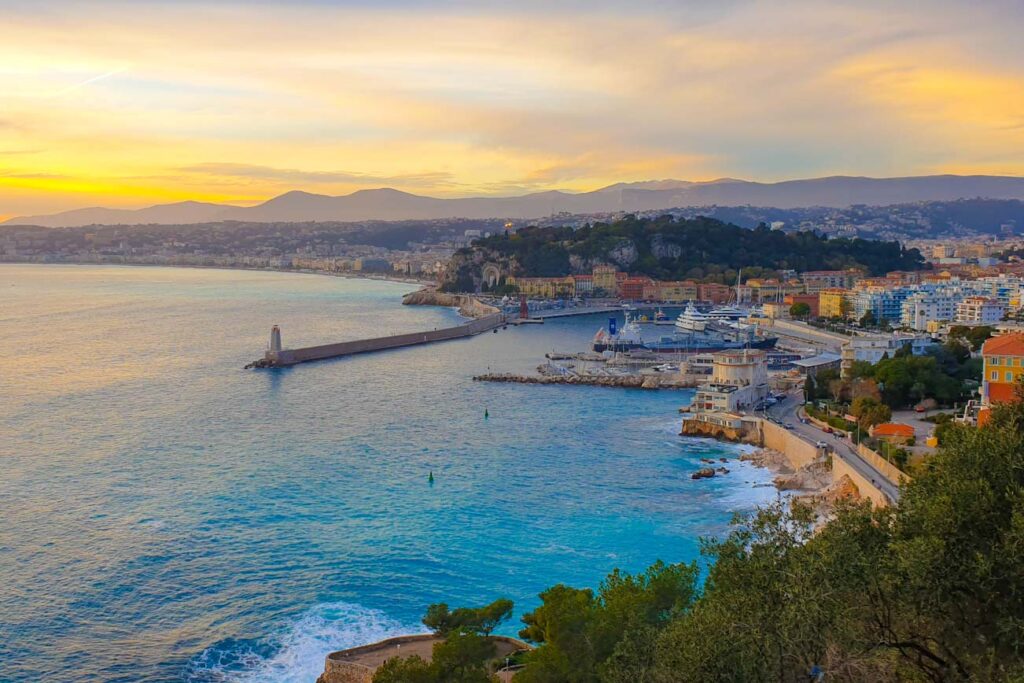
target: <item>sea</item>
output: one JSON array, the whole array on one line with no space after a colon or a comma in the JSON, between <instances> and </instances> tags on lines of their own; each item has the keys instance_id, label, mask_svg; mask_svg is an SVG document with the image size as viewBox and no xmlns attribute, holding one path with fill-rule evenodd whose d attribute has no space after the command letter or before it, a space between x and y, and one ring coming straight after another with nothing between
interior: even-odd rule
<instances>
[{"instance_id":1,"label":"sea","mask_svg":"<svg viewBox=\"0 0 1024 683\"><path fill-rule=\"evenodd\" d=\"M514 636L521 615L538 605L538 593L556 583L593 588L614 568L639 572L658 559L671 562L699 560L699 538L726 534L731 518L776 498L770 473L739 461L740 447L678 436L681 408L693 392L484 383L471 379L482 372L532 372L549 351L583 350L605 319L599 316L560 319L466 339L271 370L242 369L264 353L272 324L280 324L286 348L448 326L462 320L454 309L401 306L401 297L416 285L310 274L156 267L4 264L0 272L0 681L313 683L328 652L424 629L419 620L428 604L479 605L504 596L516 601L515 617L501 631ZM703 458L728 458L729 473L707 481L690 479Z\"/></svg>"}]
</instances>

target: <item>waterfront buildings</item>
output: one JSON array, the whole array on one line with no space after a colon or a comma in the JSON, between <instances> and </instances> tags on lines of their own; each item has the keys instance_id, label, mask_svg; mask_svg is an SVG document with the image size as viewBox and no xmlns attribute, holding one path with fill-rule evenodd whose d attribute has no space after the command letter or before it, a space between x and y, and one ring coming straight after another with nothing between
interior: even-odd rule
<instances>
[{"instance_id":1,"label":"waterfront buildings","mask_svg":"<svg viewBox=\"0 0 1024 683\"><path fill-rule=\"evenodd\" d=\"M744 349L718 352L713 355L713 367L711 381L699 388L693 402L693 409L698 412L731 412L751 408L764 399L769 393L767 366L767 356L764 351Z\"/></svg>"},{"instance_id":2,"label":"waterfront buildings","mask_svg":"<svg viewBox=\"0 0 1024 683\"><path fill-rule=\"evenodd\" d=\"M1017 401L1016 385L1024 375L1024 333L1011 333L989 338L982 347L983 367L983 380L981 390L982 405L987 406L1001 402Z\"/></svg>"}]
</instances>

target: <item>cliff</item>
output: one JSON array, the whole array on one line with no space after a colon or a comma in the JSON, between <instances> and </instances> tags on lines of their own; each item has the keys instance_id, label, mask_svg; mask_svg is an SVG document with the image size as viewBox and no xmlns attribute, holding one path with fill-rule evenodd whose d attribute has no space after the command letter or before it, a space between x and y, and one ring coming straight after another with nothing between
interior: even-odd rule
<instances>
[{"instance_id":1,"label":"cliff","mask_svg":"<svg viewBox=\"0 0 1024 683\"><path fill-rule=\"evenodd\" d=\"M747 430L722 426L696 420L683 420L681 435L706 438L711 438L731 442L753 443L758 444L759 440L756 434L750 435Z\"/></svg>"},{"instance_id":2,"label":"cliff","mask_svg":"<svg viewBox=\"0 0 1024 683\"><path fill-rule=\"evenodd\" d=\"M501 312L497 308L483 303L471 296L441 292L432 288L425 288L408 294L403 297L403 305L428 305L458 308L459 313L465 317L476 318L481 318Z\"/></svg>"}]
</instances>

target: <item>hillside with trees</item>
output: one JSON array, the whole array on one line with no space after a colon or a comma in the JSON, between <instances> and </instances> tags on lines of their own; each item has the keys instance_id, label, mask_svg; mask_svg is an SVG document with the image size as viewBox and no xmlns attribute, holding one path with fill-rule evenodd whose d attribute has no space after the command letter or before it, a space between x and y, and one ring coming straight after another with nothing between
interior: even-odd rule
<instances>
[{"instance_id":1,"label":"hillside with trees","mask_svg":"<svg viewBox=\"0 0 1024 683\"><path fill-rule=\"evenodd\" d=\"M706 217L676 219L669 215L650 219L628 216L612 223L595 223L576 229L569 227L531 227L478 240L455 255L444 286L450 290L466 291L480 287L484 265L495 264L505 275L553 277L589 273L594 265L607 264L628 272L663 280L691 279L710 282L731 282L740 268L749 276L770 275L789 268L796 271L859 268L875 276L894 270L913 270L925 267L919 251L903 249L899 243L854 239L828 239L813 232L783 233L761 225L751 230Z\"/></svg>"}]
</instances>

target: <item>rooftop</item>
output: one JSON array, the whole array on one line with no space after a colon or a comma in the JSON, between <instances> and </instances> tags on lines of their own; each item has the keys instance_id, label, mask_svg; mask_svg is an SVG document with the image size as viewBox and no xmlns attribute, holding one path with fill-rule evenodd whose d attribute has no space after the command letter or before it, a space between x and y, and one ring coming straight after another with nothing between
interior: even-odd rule
<instances>
[{"instance_id":1,"label":"rooftop","mask_svg":"<svg viewBox=\"0 0 1024 683\"><path fill-rule=\"evenodd\" d=\"M885 423L875 426L872 430L872 436L908 437L912 437L916 434L913 427L909 425L898 423Z\"/></svg>"},{"instance_id":2,"label":"rooftop","mask_svg":"<svg viewBox=\"0 0 1024 683\"><path fill-rule=\"evenodd\" d=\"M982 348L983 355L1001 355L1024 356L1024 333L1011 333L990 338L984 344Z\"/></svg>"}]
</instances>

